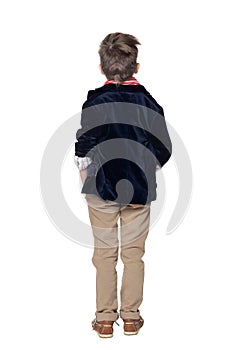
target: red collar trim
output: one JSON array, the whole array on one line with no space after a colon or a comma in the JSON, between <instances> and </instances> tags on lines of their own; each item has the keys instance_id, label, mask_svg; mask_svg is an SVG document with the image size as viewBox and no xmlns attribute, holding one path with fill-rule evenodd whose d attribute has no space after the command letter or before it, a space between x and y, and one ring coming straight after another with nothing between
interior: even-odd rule
<instances>
[{"instance_id":1,"label":"red collar trim","mask_svg":"<svg viewBox=\"0 0 233 350\"><path fill-rule=\"evenodd\" d=\"M118 84L125 85L140 85L140 83L135 79L137 78L132 77L128 79L127 80L120 83ZM117 82L113 80L107 80L104 84L104 85L111 84L116 84Z\"/></svg>"}]
</instances>

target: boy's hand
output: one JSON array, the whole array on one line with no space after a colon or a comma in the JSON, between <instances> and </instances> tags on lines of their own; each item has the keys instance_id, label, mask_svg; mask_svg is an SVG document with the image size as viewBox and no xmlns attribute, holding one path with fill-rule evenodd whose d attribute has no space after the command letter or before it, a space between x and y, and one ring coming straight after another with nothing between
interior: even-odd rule
<instances>
[{"instance_id":1,"label":"boy's hand","mask_svg":"<svg viewBox=\"0 0 233 350\"><path fill-rule=\"evenodd\" d=\"M80 169L80 174L83 185L85 181L87 176L87 169L82 169L81 171Z\"/></svg>"},{"instance_id":2,"label":"boy's hand","mask_svg":"<svg viewBox=\"0 0 233 350\"><path fill-rule=\"evenodd\" d=\"M79 169L80 174L83 185L85 181L87 176L87 168L90 164L92 160L91 159L90 157L79 157L75 155L74 156L74 161L76 165Z\"/></svg>"}]
</instances>

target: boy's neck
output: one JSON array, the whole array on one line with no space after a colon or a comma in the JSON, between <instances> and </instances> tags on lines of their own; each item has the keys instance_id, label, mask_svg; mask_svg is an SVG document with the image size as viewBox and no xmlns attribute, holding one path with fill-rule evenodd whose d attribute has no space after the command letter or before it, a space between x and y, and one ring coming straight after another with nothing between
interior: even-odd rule
<instances>
[{"instance_id":1,"label":"boy's neck","mask_svg":"<svg viewBox=\"0 0 233 350\"><path fill-rule=\"evenodd\" d=\"M140 85L140 84L135 77L131 76L133 77L129 78L126 80L122 82L120 82L120 83L113 80L107 80L104 84L104 85L111 84L117 84L117 83L121 85Z\"/></svg>"}]
</instances>

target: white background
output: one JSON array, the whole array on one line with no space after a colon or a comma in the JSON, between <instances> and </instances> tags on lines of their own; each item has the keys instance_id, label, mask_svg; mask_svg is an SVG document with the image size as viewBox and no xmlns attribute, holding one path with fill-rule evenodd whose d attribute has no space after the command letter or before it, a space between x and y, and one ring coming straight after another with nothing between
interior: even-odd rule
<instances>
[{"instance_id":1,"label":"white background","mask_svg":"<svg viewBox=\"0 0 233 350\"><path fill-rule=\"evenodd\" d=\"M233 284L232 279L232 130L232 18L229 1L116 1L19 1L0 2L1 59L1 225L0 263L1 269L0 349L72 349L92 347L99 349L126 347L141 349L148 342L152 342L154 348L161 350L180 349L232 349ZM99 61L97 52L100 41L109 33L117 31L133 34L141 41L139 59L141 66L137 78L164 108L167 121L176 129L186 146L192 163L194 180L192 202L184 221L172 235L165 235L165 229L174 204L178 183L172 160L163 168L167 184L167 204L164 215L148 237L145 259L146 269L144 299L141 311L146 323L137 337L124 337L121 327L115 326L115 336L109 340L101 340L91 329L90 322L94 318L95 304L95 271L91 261L92 250L74 243L58 232L45 212L40 193L40 164L44 150L54 131L67 119L80 111L88 90L101 86L105 80L97 68ZM66 160L63 181L68 201L77 214L87 220L87 210L80 195L79 174L74 165L71 151ZM122 266L119 262L118 270L121 277Z\"/></svg>"}]
</instances>

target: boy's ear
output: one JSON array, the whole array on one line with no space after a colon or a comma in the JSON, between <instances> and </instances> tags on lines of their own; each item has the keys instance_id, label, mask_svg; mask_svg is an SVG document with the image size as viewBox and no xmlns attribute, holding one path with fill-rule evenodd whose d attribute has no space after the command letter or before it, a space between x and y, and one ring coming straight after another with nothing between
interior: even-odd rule
<instances>
[{"instance_id":1,"label":"boy's ear","mask_svg":"<svg viewBox=\"0 0 233 350\"><path fill-rule=\"evenodd\" d=\"M139 72L138 71L140 67L140 63L136 63L135 74Z\"/></svg>"},{"instance_id":2,"label":"boy's ear","mask_svg":"<svg viewBox=\"0 0 233 350\"><path fill-rule=\"evenodd\" d=\"M98 65L100 66L98 66L101 73L102 74L104 75L104 72L103 72L101 64Z\"/></svg>"}]
</instances>

